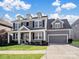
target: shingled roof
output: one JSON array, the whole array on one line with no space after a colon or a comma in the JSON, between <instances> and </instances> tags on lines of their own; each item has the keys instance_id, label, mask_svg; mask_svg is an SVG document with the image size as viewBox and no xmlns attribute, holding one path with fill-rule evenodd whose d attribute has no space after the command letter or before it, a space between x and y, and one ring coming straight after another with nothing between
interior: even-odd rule
<instances>
[{"instance_id":1,"label":"shingled roof","mask_svg":"<svg viewBox=\"0 0 79 59\"><path fill-rule=\"evenodd\" d=\"M63 29L71 29L71 27L67 19L61 19L59 20L63 21ZM51 23L56 19L48 19L47 26L48 29L50 29L51 25Z\"/></svg>"}]
</instances>

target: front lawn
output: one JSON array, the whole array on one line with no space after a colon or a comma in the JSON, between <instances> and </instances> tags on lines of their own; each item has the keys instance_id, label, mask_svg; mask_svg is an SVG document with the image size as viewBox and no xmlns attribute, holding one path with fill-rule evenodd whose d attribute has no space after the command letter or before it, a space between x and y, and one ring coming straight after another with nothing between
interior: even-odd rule
<instances>
[{"instance_id":1,"label":"front lawn","mask_svg":"<svg viewBox=\"0 0 79 59\"><path fill-rule=\"evenodd\" d=\"M11 46L2 46L1 45L0 50L46 50L47 48L47 46L40 46L28 45L13 45Z\"/></svg>"},{"instance_id":2,"label":"front lawn","mask_svg":"<svg viewBox=\"0 0 79 59\"><path fill-rule=\"evenodd\" d=\"M14 55L10 54L11 55L5 54L0 54L0 59L39 59L44 55L42 54L15 54L17 55L13 54Z\"/></svg>"},{"instance_id":3,"label":"front lawn","mask_svg":"<svg viewBox=\"0 0 79 59\"><path fill-rule=\"evenodd\" d=\"M79 46L79 40L73 40L71 44L75 46Z\"/></svg>"}]
</instances>

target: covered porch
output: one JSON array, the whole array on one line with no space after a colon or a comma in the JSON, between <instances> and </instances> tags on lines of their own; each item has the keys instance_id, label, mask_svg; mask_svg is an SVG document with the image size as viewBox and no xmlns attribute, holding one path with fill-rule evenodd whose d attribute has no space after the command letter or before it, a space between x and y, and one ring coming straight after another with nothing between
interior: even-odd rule
<instances>
[{"instance_id":1,"label":"covered porch","mask_svg":"<svg viewBox=\"0 0 79 59\"><path fill-rule=\"evenodd\" d=\"M29 43L33 41L37 41L46 40L46 34L44 33L47 33L43 30L32 30L28 31L14 31L8 32L8 43L10 43L10 39L11 41L10 36L11 35L12 36L12 40L17 41L19 45L20 44L25 43L29 42Z\"/></svg>"}]
</instances>

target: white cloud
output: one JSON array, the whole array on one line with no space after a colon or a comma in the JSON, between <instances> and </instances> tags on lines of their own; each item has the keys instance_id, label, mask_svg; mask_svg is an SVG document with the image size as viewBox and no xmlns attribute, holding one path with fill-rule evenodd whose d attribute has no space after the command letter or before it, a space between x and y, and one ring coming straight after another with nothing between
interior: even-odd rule
<instances>
[{"instance_id":1,"label":"white cloud","mask_svg":"<svg viewBox=\"0 0 79 59\"><path fill-rule=\"evenodd\" d=\"M4 0L4 2L11 3L15 0Z\"/></svg>"},{"instance_id":2,"label":"white cloud","mask_svg":"<svg viewBox=\"0 0 79 59\"><path fill-rule=\"evenodd\" d=\"M78 19L79 19L79 16L75 15L58 15L57 13L55 14L50 14L49 16L50 20L51 18L58 19L56 18L63 19L67 19L71 25L73 23Z\"/></svg>"},{"instance_id":3,"label":"white cloud","mask_svg":"<svg viewBox=\"0 0 79 59\"><path fill-rule=\"evenodd\" d=\"M52 6L60 6L60 0L56 0L56 1L52 3Z\"/></svg>"},{"instance_id":4,"label":"white cloud","mask_svg":"<svg viewBox=\"0 0 79 59\"><path fill-rule=\"evenodd\" d=\"M54 6L60 6L60 2L61 1L57 0L51 4Z\"/></svg>"},{"instance_id":5,"label":"white cloud","mask_svg":"<svg viewBox=\"0 0 79 59\"><path fill-rule=\"evenodd\" d=\"M4 7L2 8L8 11L15 9L14 8L15 6L16 10L18 10L22 9L25 10L30 9L31 5L27 3L23 2L25 1L17 0L5 0L2 2L0 2L0 7Z\"/></svg>"},{"instance_id":6,"label":"white cloud","mask_svg":"<svg viewBox=\"0 0 79 59\"><path fill-rule=\"evenodd\" d=\"M73 15L67 15L62 18L64 19L68 19L68 20L70 24L74 23L78 18L79 20L79 16Z\"/></svg>"},{"instance_id":7,"label":"white cloud","mask_svg":"<svg viewBox=\"0 0 79 59\"><path fill-rule=\"evenodd\" d=\"M6 10L10 11L12 9L12 5L8 3L3 3L2 7Z\"/></svg>"},{"instance_id":8,"label":"white cloud","mask_svg":"<svg viewBox=\"0 0 79 59\"><path fill-rule=\"evenodd\" d=\"M56 14L51 14L50 13L49 18L54 18L55 19L60 18L59 15L60 14L54 13Z\"/></svg>"},{"instance_id":9,"label":"white cloud","mask_svg":"<svg viewBox=\"0 0 79 59\"><path fill-rule=\"evenodd\" d=\"M66 9L68 10L73 9L77 7L75 4L70 2L71 3L69 3L64 4L60 7Z\"/></svg>"},{"instance_id":10,"label":"white cloud","mask_svg":"<svg viewBox=\"0 0 79 59\"><path fill-rule=\"evenodd\" d=\"M1 18L2 20L8 22L8 24L12 25L11 19L12 21L13 19L8 15L10 14L5 14L4 17Z\"/></svg>"},{"instance_id":11,"label":"white cloud","mask_svg":"<svg viewBox=\"0 0 79 59\"><path fill-rule=\"evenodd\" d=\"M10 14L5 14L4 17L10 20L12 20L12 18L8 15Z\"/></svg>"},{"instance_id":12,"label":"white cloud","mask_svg":"<svg viewBox=\"0 0 79 59\"><path fill-rule=\"evenodd\" d=\"M57 7L56 10L57 13L60 13L61 11L61 7Z\"/></svg>"},{"instance_id":13,"label":"white cloud","mask_svg":"<svg viewBox=\"0 0 79 59\"><path fill-rule=\"evenodd\" d=\"M31 5L29 4L25 4L25 2L24 1L16 0L13 4L16 8L17 10L24 9L22 10L30 9Z\"/></svg>"},{"instance_id":14,"label":"white cloud","mask_svg":"<svg viewBox=\"0 0 79 59\"><path fill-rule=\"evenodd\" d=\"M58 2L53 2L52 5L55 6L59 6L61 4Z\"/></svg>"}]
</instances>

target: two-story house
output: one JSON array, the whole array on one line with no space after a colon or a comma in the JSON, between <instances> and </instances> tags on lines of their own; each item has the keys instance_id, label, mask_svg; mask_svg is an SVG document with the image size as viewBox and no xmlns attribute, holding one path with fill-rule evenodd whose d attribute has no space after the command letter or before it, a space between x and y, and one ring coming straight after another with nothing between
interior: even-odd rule
<instances>
[{"instance_id":1,"label":"two-story house","mask_svg":"<svg viewBox=\"0 0 79 59\"><path fill-rule=\"evenodd\" d=\"M79 40L79 19L78 19L71 25L72 27L72 36L73 40Z\"/></svg>"},{"instance_id":2,"label":"two-story house","mask_svg":"<svg viewBox=\"0 0 79 59\"><path fill-rule=\"evenodd\" d=\"M29 14L26 15L26 17L22 17L21 15L18 15L15 21L13 21L13 30L9 32L8 33L8 43L10 43L9 35L12 34L13 36L13 40L17 41L19 45L20 44L23 43L27 43L27 41L30 42L38 42L42 43L40 42L45 41L49 43L49 44L56 43L68 43L68 39L72 38L70 36L70 32L69 32L71 29L70 25L67 20L68 19L48 19L48 16L43 16L42 13L38 12L36 17L33 17Z\"/></svg>"}]
</instances>

